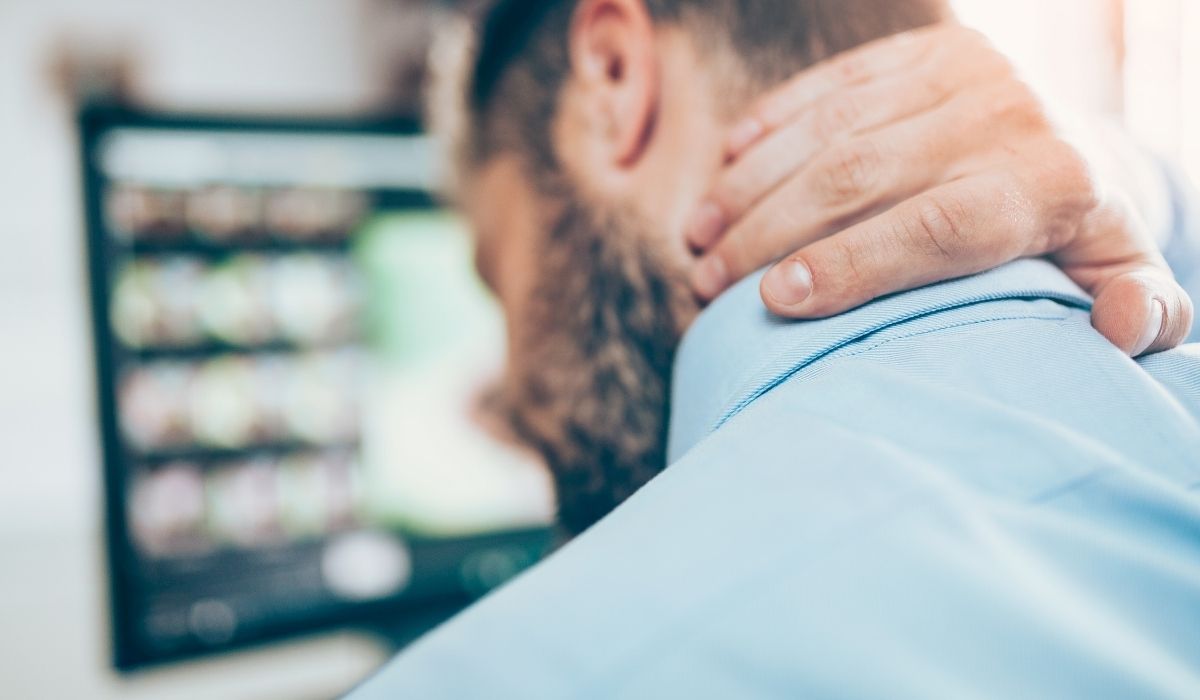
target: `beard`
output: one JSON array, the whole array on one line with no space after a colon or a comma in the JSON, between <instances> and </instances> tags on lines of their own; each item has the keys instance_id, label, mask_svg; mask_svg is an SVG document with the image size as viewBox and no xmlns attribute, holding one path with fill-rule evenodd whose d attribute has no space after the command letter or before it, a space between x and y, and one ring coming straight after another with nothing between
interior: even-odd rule
<instances>
[{"instance_id":1,"label":"beard","mask_svg":"<svg viewBox=\"0 0 1200 700\"><path fill-rule=\"evenodd\" d=\"M630 212L590 206L578 195L560 198L567 202L549 227L527 316L516 326L524 330L512 339L509 371L498 399L514 435L540 452L551 470L556 488L559 523L573 535L583 531L617 507L665 468L670 384L674 355L687 318L696 310L681 273L668 267L664 257L653 249L650 229Z\"/></svg>"}]
</instances>

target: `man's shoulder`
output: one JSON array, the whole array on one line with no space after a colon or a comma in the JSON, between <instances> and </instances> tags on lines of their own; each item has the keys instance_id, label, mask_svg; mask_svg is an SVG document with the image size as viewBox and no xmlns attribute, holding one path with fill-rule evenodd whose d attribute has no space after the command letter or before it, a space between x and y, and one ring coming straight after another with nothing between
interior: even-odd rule
<instances>
[{"instance_id":1,"label":"man's shoulder","mask_svg":"<svg viewBox=\"0 0 1200 700\"><path fill-rule=\"evenodd\" d=\"M1200 343L1195 343L1143 358L1139 360L1140 366L1160 383L1183 405L1194 415L1200 416Z\"/></svg>"},{"instance_id":2,"label":"man's shoulder","mask_svg":"<svg viewBox=\"0 0 1200 700\"><path fill-rule=\"evenodd\" d=\"M1048 694L1089 695L1115 688L1132 695L1145 690L1131 673L1147 653L1176 649L1171 665L1199 662L1197 629L1148 612L1167 595L1186 610L1200 603L1200 544L1191 534L1200 518L1200 505L1188 488L1200 478L1190 461L1200 440L1149 440L1131 447L1102 438L1115 427L1086 428L1087 421L1119 417L1130 405L1097 414L1084 405L1116 400L1122 386L1082 393L1072 405L1036 402L1041 378L991 367L983 353L971 368L959 352L958 371L975 376L969 386L926 361L932 348L1046 336L1047 347L1070 341L1052 330L1083 333L1048 310L1043 321L1020 317L885 333L845 346L804 375L793 375L749 403L607 518L546 561L411 649L364 689L363 697L563 697L583 694L602 697L735 697L753 695L765 683L803 696L836 686L852 696L938 696L948 675L1006 698L1020 694L1027 654L1052 661L1054 672L1036 676ZM1106 609L1106 635L1080 633L1073 611L1085 599ZM905 658L939 666L938 674L916 674L896 657L896 639L904 639ZM1125 358L1105 356L1092 369L1121 368L1136 376L1138 368ZM1154 432L1152 414L1126 417L1125 430ZM862 658L872 659L872 674L852 672ZM1144 470L1138 459L1163 462Z\"/></svg>"},{"instance_id":3,"label":"man's shoulder","mask_svg":"<svg viewBox=\"0 0 1200 700\"><path fill-rule=\"evenodd\" d=\"M1200 510L1193 487L1200 479L1200 430L1195 417L1154 378L1174 371L1182 388L1195 383L1196 349L1150 358L1139 367L1090 330L1084 301L1057 283L1020 282L1020 275L999 286L985 279L859 311L853 318L796 328L767 318L714 317L682 352L680 377L693 384L672 407L694 437L668 469L585 535L405 653L362 689L362 697L747 696L767 685L804 696L834 687L856 696L939 696L958 681L1008 697L1021 694L1029 657L1048 664L1037 683L1048 695L1145 694L1136 671L1147 657L1179 670L1200 664L1200 632L1156 611L1165 599L1182 611L1200 605L1200 541L1194 537ZM1104 610L1102 634L1080 628L1083 601ZM1193 680L1186 669L1173 675L1175 687ZM915 674L906 659L938 673ZM862 658L872 659L872 673L859 673Z\"/></svg>"},{"instance_id":4,"label":"man's shoulder","mask_svg":"<svg viewBox=\"0 0 1200 700\"><path fill-rule=\"evenodd\" d=\"M907 470L914 464L924 476L934 473L961 488L978 489L1008 498L1027 498L1093 472L1115 468L1130 469L1185 486L1200 480L1200 348L1149 358L1140 367L1093 333L1084 314L1039 301L1009 301L954 311L885 330L845 346L821 361L788 375L723 417L693 451L699 460L725 461L753 454L757 460L792 462L798 454L807 463L840 469L847 455L877 465L880 479L924 478Z\"/></svg>"},{"instance_id":5,"label":"man's shoulder","mask_svg":"<svg viewBox=\"0 0 1200 700\"><path fill-rule=\"evenodd\" d=\"M1118 421L1122 411L1137 411L1180 429L1200 416L1200 357L1188 352L1167 353L1137 366L1091 329L1089 299L1047 262L1025 261L994 272L885 299L839 317L815 322L791 323L767 317L749 285L700 320L683 344L676 368L670 452L674 460L774 392L793 393L803 405L792 408L831 418L837 417L839 398L858 397L843 417L864 432L903 424L905 416L920 416L950 432L992 431L1008 416L1021 415L1031 420L1022 429L1030 432L1063 424L1083 435L1099 421ZM755 422L793 421L785 412L755 410ZM1111 435L1134 442L1146 436L1125 430ZM1163 401L1162 383L1179 395L1174 403ZM871 410L886 405L888 414Z\"/></svg>"}]
</instances>

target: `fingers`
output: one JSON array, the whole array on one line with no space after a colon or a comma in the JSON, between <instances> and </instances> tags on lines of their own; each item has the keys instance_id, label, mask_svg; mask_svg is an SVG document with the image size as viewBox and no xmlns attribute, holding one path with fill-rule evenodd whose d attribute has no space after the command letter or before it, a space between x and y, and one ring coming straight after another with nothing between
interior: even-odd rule
<instances>
[{"instance_id":1,"label":"fingers","mask_svg":"<svg viewBox=\"0 0 1200 700\"><path fill-rule=\"evenodd\" d=\"M967 86L984 82L991 73L1008 70L1008 64L1001 59L948 68L936 65L899 77L893 77L826 97L793 120L769 133L725 169L687 227L686 240L697 251L705 251L718 240L730 222L737 221L754 205L782 183L789 176L802 170L814 159L840 142L936 109ZM961 123L929 124L939 129L962 129L969 126Z\"/></svg>"},{"instance_id":2,"label":"fingers","mask_svg":"<svg viewBox=\"0 0 1200 700\"><path fill-rule=\"evenodd\" d=\"M882 39L836 56L801 73L755 103L748 114L731 131L726 144L727 157L735 158L766 134L778 128L821 99L851 87L872 82L884 77L903 73L938 50L946 51L954 44L967 40L983 41L978 33L955 24L940 24Z\"/></svg>"},{"instance_id":3,"label":"fingers","mask_svg":"<svg viewBox=\"0 0 1200 700\"><path fill-rule=\"evenodd\" d=\"M1054 259L1072 279L1095 298L1092 319L1095 328L1124 352L1134 357L1174 348L1187 339L1195 317L1192 300L1177 282L1132 204L1126 197L1118 195L1110 198L1092 211L1085 221L1081 232L1054 253Z\"/></svg>"},{"instance_id":4,"label":"fingers","mask_svg":"<svg viewBox=\"0 0 1200 700\"><path fill-rule=\"evenodd\" d=\"M961 150L962 125L931 113L831 147L796 174L789 173L785 182L751 207L723 234L697 265L693 277L693 288L700 299L709 300L721 293L727 285L783 255L869 217L936 184L946 175L947 155ZM769 169L771 164L754 162L751 167Z\"/></svg>"},{"instance_id":5,"label":"fingers","mask_svg":"<svg viewBox=\"0 0 1200 700\"><path fill-rule=\"evenodd\" d=\"M1040 252L1040 237L1028 228L1037 226L1031 204L1011 194L1014 190L1002 174L957 181L915 198L879 216L809 246L770 269L761 282L761 293L770 311L785 317L812 318L830 316L859 306L875 298L938 281L976 273L1022 256ZM1110 257L1116 246L1083 240L1068 247L1067 253L1077 253L1065 271L1096 298L1092 316L1094 328L1125 353L1135 357L1176 347L1188 337L1194 321L1194 305L1158 253L1138 250L1123 257Z\"/></svg>"},{"instance_id":6,"label":"fingers","mask_svg":"<svg viewBox=\"0 0 1200 700\"><path fill-rule=\"evenodd\" d=\"M878 216L811 245L778 264L765 275L760 286L764 300L771 311L786 318L823 318L857 307L880 296L978 272L1021 256L1031 235L1022 229L1030 225L1026 203L1012 200L1012 188L1002 174L957 181L922 194Z\"/></svg>"},{"instance_id":7,"label":"fingers","mask_svg":"<svg viewBox=\"0 0 1200 700\"><path fill-rule=\"evenodd\" d=\"M1175 281L1169 272L1156 264L1149 262L1113 274L1111 278L1106 279L1095 301L1092 318L1094 327L1111 342L1127 354L1134 357L1174 348L1186 339L1192 327L1194 311L1192 303L1186 292Z\"/></svg>"}]
</instances>

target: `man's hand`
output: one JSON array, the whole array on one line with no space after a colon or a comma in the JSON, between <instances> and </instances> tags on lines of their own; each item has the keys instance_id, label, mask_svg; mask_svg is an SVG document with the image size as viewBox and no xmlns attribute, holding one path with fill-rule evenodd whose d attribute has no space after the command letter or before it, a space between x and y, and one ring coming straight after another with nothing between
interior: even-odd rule
<instances>
[{"instance_id":1,"label":"man's hand","mask_svg":"<svg viewBox=\"0 0 1200 700\"><path fill-rule=\"evenodd\" d=\"M946 24L879 41L811 68L759 101L729 135L726 166L689 226L688 241L701 254L692 282L701 298L711 299L740 277L799 248L765 274L761 291L768 308L784 317L811 318L836 314L887 294L982 271L1021 257L1049 256L1096 299L1092 323L1127 354L1135 356L1178 346L1190 331L1193 309L1185 292L1175 281L1147 227L1121 192L1108 190L1080 151L1063 139L1033 91L1016 76L1012 65L979 34L956 24Z\"/></svg>"}]
</instances>

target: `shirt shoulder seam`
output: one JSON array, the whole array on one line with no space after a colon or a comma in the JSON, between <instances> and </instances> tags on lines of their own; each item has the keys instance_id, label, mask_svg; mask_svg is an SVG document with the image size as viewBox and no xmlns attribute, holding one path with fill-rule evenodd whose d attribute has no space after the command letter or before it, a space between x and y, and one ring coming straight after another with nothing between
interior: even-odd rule
<instances>
[{"instance_id":1,"label":"shirt shoulder seam","mask_svg":"<svg viewBox=\"0 0 1200 700\"><path fill-rule=\"evenodd\" d=\"M800 364L761 387L723 413L710 430L710 434L719 429L759 399L777 387L785 383L805 369L826 361L840 361L875 350L890 343L954 329L995 322L1032 320L1041 321L1063 321L1066 317L1065 313L1057 315L1023 313L998 315L953 322L887 338L848 354L832 357L837 351L842 350L875 334L897 326L891 325L877 329L871 333L848 342L806 362Z\"/></svg>"}]
</instances>

